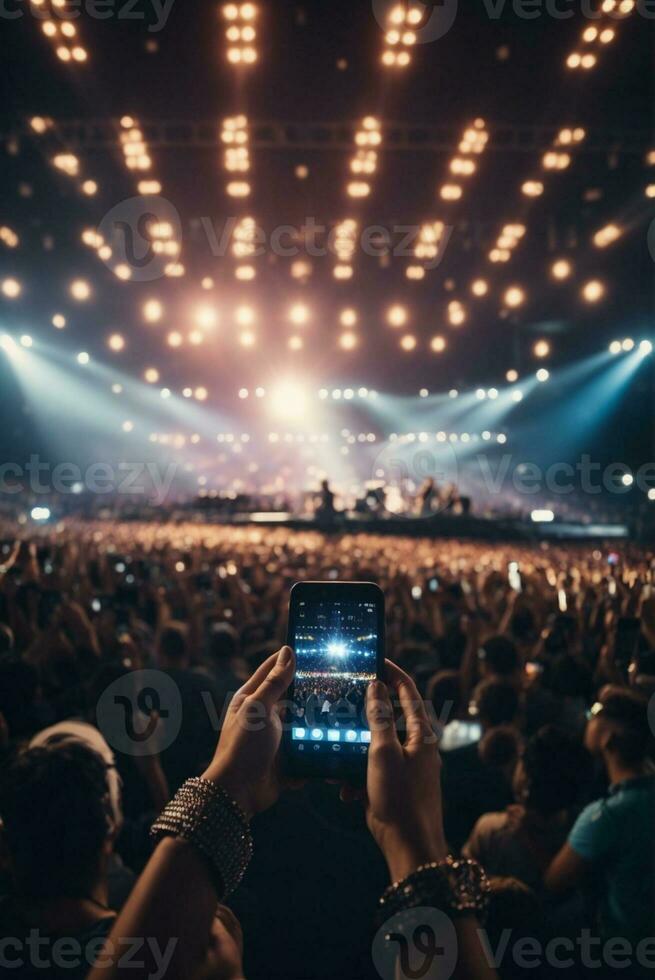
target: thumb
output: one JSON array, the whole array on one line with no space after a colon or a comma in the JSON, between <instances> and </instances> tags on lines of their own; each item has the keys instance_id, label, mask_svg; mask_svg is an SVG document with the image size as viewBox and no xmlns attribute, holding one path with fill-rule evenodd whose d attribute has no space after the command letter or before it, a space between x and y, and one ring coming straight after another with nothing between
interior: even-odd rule
<instances>
[{"instance_id":1,"label":"thumb","mask_svg":"<svg viewBox=\"0 0 655 980\"><path fill-rule=\"evenodd\" d=\"M371 749L387 744L393 744L397 742L397 738L394 721L393 708L386 684L378 679L369 684L367 691L366 708L366 713L371 733Z\"/></svg>"},{"instance_id":2,"label":"thumb","mask_svg":"<svg viewBox=\"0 0 655 980\"><path fill-rule=\"evenodd\" d=\"M277 655L275 665L254 693L254 697L271 710L288 688L292 680L295 667L295 655L290 646L283 646Z\"/></svg>"}]
</instances>

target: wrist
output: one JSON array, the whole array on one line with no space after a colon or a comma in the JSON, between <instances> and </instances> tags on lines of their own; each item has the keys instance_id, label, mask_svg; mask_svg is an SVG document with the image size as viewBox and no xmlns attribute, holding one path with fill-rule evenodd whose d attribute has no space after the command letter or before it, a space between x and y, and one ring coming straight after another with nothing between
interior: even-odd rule
<instances>
[{"instance_id":1,"label":"wrist","mask_svg":"<svg viewBox=\"0 0 655 980\"><path fill-rule=\"evenodd\" d=\"M230 770L228 766L215 759L202 775L203 779L207 780L220 787L236 802L249 822L252 818L254 811L246 787L242 778Z\"/></svg>"},{"instance_id":2,"label":"wrist","mask_svg":"<svg viewBox=\"0 0 655 980\"><path fill-rule=\"evenodd\" d=\"M444 860L448 856L449 851L444 838L438 835L421 841L406 838L395 835L385 842L383 850L392 881L396 882L405 878L419 867L423 865Z\"/></svg>"}]
</instances>

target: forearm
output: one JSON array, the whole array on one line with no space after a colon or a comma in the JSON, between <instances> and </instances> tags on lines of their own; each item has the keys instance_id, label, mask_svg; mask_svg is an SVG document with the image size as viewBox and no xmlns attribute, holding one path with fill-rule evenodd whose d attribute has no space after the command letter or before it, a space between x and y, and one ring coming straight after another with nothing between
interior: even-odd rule
<instances>
[{"instance_id":1,"label":"forearm","mask_svg":"<svg viewBox=\"0 0 655 980\"><path fill-rule=\"evenodd\" d=\"M111 966L95 966L87 980L113 980L127 974L128 980L151 977L158 967L152 955L153 948L160 956L172 949L166 977L186 978L194 975L204 960L208 947L213 919L219 899L207 862L193 845L179 838L168 837L160 842L111 931L106 950L121 949L121 941L129 937L147 937L140 964L131 962L121 971L120 958L113 958L107 953L100 960L101 964L112 958Z\"/></svg>"}]
</instances>

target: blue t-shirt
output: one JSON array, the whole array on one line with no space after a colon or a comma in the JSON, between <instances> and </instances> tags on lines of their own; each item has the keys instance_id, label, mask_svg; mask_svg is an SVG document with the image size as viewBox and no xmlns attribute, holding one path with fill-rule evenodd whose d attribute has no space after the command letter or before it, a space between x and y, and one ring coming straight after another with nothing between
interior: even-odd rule
<instances>
[{"instance_id":1,"label":"blue t-shirt","mask_svg":"<svg viewBox=\"0 0 655 980\"><path fill-rule=\"evenodd\" d=\"M655 809L655 776L644 776L619 783L612 787L607 797L592 803L583 810L570 833L568 843L579 856L593 864L598 884L598 910L600 931L603 937L624 937L634 942L653 934L653 911L655 907L655 851L654 847Z\"/></svg>"}]
</instances>

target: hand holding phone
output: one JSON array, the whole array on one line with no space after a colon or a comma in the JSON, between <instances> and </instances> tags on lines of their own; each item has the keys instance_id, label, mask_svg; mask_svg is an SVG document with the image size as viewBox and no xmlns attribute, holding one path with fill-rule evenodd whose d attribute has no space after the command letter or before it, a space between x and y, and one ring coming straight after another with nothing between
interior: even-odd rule
<instances>
[{"instance_id":1,"label":"hand holding phone","mask_svg":"<svg viewBox=\"0 0 655 980\"><path fill-rule=\"evenodd\" d=\"M371 681L382 676L384 660L384 595L376 585L368 583L324 582L300 582L293 587L290 598L288 636L288 645L295 650L296 669L289 695L292 704L283 739L286 771L291 775L325 777L364 782L367 757L371 736L366 717L365 705L367 688Z\"/></svg>"}]
</instances>

